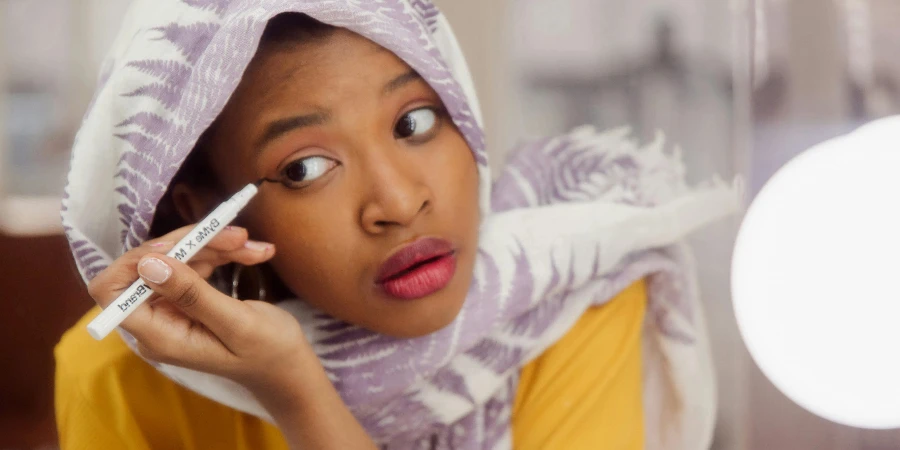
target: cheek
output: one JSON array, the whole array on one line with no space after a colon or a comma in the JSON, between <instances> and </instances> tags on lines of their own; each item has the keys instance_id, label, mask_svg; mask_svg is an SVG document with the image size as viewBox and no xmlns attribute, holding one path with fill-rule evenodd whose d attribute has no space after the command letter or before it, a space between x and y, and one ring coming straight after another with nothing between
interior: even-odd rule
<instances>
[{"instance_id":1,"label":"cheek","mask_svg":"<svg viewBox=\"0 0 900 450\"><path fill-rule=\"evenodd\" d=\"M336 293L355 289L358 283L350 279L355 270L348 266L348 261L359 261L364 257L358 237L359 233L351 218L345 217L348 213L348 208L333 208L334 203L326 198L311 200L315 196L302 200L292 199L290 194L279 193L279 195L271 195L259 207L260 214L254 216L254 221L247 226L254 237L276 244L276 254L270 263L284 283L298 296L308 298L334 297ZM322 283L329 279L340 279L340 282Z\"/></svg>"},{"instance_id":2,"label":"cheek","mask_svg":"<svg viewBox=\"0 0 900 450\"><path fill-rule=\"evenodd\" d=\"M433 181L432 187L438 207L437 214L450 232L460 239L466 250L461 256L459 269L464 270L471 270L478 243L478 232L481 219L479 204L479 174L477 164L471 151L461 135L456 134L453 139L446 143L447 149L438 163L432 167Z\"/></svg>"},{"instance_id":3,"label":"cheek","mask_svg":"<svg viewBox=\"0 0 900 450\"><path fill-rule=\"evenodd\" d=\"M442 162L441 166L443 174L441 178L444 185L440 190L454 201L454 210L462 214L469 222L479 220L479 179L478 168L471 151L462 136L457 134L454 144L454 148L447 160Z\"/></svg>"}]
</instances>

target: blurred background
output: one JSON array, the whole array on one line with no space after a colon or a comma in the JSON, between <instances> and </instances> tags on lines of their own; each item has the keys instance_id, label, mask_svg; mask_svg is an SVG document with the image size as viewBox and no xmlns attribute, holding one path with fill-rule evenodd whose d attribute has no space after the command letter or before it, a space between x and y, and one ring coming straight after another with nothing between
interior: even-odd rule
<instances>
[{"instance_id":1,"label":"blurred background","mask_svg":"<svg viewBox=\"0 0 900 450\"><path fill-rule=\"evenodd\" d=\"M718 175L727 180L736 175L745 176L751 197L781 165L813 144L848 131L866 121L900 112L900 0L435 0L452 22L470 63L482 101L494 169L502 165L506 150L521 139L559 133L586 122L602 128L629 125L641 139L650 139L658 129L683 149L691 180L697 181ZM92 305L76 273L60 228L58 210L72 139L91 96L99 65L129 2L102 0L0 0L0 305L5 313L0 320L0 449L55 449L55 433L52 409L53 347L64 330ZM719 378L719 419L713 449L822 449L878 450L900 448L900 432L859 430L833 424L801 410L777 391L753 365L738 334L729 296L730 252L738 220L713 226L693 238Z\"/></svg>"}]
</instances>

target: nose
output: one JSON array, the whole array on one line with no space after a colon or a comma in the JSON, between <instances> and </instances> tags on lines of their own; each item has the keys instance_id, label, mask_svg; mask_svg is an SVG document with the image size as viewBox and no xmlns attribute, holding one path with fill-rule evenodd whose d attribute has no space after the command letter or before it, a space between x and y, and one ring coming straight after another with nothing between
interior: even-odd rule
<instances>
[{"instance_id":1,"label":"nose","mask_svg":"<svg viewBox=\"0 0 900 450\"><path fill-rule=\"evenodd\" d=\"M366 232L373 234L381 234L395 228L404 228L413 225L416 219L427 212L433 204L432 192L426 181L427 177L422 167L417 167L414 161L404 155L401 149L391 148L380 151L370 148L369 157L366 158L367 183L362 187L369 192L364 198L360 214L361 225Z\"/></svg>"}]
</instances>

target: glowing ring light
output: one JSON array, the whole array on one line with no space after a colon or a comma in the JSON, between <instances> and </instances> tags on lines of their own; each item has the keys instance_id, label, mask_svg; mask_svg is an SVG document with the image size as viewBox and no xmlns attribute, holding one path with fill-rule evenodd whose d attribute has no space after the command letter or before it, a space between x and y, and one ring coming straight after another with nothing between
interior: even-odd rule
<instances>
[{"instance_id":1,"label":"glowing ring light","mask_svg":"<svg viewBox=\"0 0 900 450\"><path fill-rule=\"evenodd\" d=\"M739 329L752 356L765 375L790 399L818 416L846 425L879 429L900 427L900 116L873 122L849 134L811 148L780 169L762 189L746 213L735 246L732 270L732 295Z\"/></svg>"}]
</instances>

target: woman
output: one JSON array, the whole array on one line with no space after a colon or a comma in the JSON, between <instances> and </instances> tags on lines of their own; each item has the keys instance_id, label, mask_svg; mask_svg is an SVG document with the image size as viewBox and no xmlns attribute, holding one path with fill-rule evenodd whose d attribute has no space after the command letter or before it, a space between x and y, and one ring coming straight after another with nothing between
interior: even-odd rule
<instances>
[{"instance_id":1,"label":"woman","mask_svg":"<svg viewBox=\"0 0 900 450\"><path fill-rule=\"evenodd\" d=\"M143 447L292 448L505 448L591 448L595 446L689 448L708 444L713 417L711 371L688 261L677 241L687 232L731 211L736 199L726 188L689 192L681 179L679 162L656 145L638 150L621 131L599 135L588 129L522 147L498 181L491 184L477 106L465 65L445 19L426 1L259 2L173 1L136 3L76 144L63 215L76 259L96 301L103 307L140 275L160 296L123 322L122 342L114 336L89 348L80 323L58 346L58 414L64 447L89 446L85 437L109 439L107 446ZM236 227L223 233L188 266L163 255L187 228L243 184L266 179ZM260 264L262 268L253 281L260 301L237 301L245 269ZM90 419L89 414L115 417L112 428ZM127 350L136 350L155 370ZM274 421L277 431L257 418Z\"/></svg>"}]
</instances>

